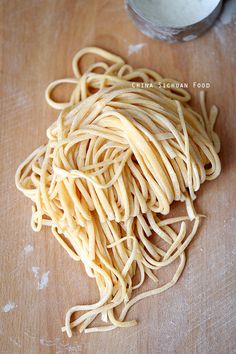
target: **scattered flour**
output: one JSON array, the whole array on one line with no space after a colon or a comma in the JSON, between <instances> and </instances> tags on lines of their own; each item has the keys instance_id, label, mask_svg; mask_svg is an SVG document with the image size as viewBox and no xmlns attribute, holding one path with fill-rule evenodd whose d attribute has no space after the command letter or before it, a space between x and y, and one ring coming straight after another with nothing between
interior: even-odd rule
<instances>
[{"instance_id":1,"label":"scattered flour","mask_svg":"<svg viewBox=\"0 0 236 354\"><path fill-rule=\"evenodd\" d=\"M47 287L49 278L49 275L50 271L44 272L41 277L41 280L39 274L40 268L38 267L33 266L32 268L31 268L35 278L38 279L38 284L37 289L40 290L41 290Z\"/></svg>"},{"instance_id":2,"label":"scattered flour","mask_svg":"<svg viewBox=\"0 0 236 354\"><path fill-rule=\"evenodd\" d=\"M18 96L17 96L16 100L16 104L18 107L27 108L25 107L30 107L32 105L32 101L29 98L29 97L23 94L22 94Z\"/></svg>"},{"instance_id":3,"label":"scattered flour","mask_svg":"<svg viewBox=\"0 0 236 354\"><path fill-rule=\"evenodd\" d=\"M80 343L62 343L60 338L59 337L53 338L55 339L38 338L37 336L33 335L28 332L24 331L24 335L28 337L35 345L39 344L45 347L55 347L49 352L52 352L56 354L64 354L68 353L73 354L77 354L84 353L84 345ZM45 352L45 350L42 351Z\"/></svg>"},{"instance_id":4,"label":"scattered flour","mask_svg":"<svg viewBox=\"0 0 236 354\"><path fill-rule=\"evenodd\" d=\"M146 43L139 43L137 44L130 44L128 48L128 54L129 56L140 51L140 50L146 46Z\"/></svg>"},{"instance_id":5,"label":"scattered flour","mask_svg":"<svg viewBox=\"0 0 236 354\"><path fill-rule=\"evenodd\" d=\"M2 311L6 313L11 311L18 306L13 302L10 302L6 304L2 309Z\"/></svg>"},{"instance_id":6,"label":"scattered flour","mask_svg":"<svg viewBox=\"0 0 236 354\"><path fill-rule=\"evenodd\" d=\"M29 244L24 247L24 252L26 255L32 252L33 252L34 248L31 244Z\"/></svg>"},{"instance_id":7,"label":"scattered flour","mask_svg":"<svg viewBox=\"0 0 236 354\"><path fill-rule=\"evenodd\" d=\"M69 344L71 343L65 344L60 342L60 338L56 338L55 340L50 340L42 338L41 337L39 341L42 346L51 347L55 347L55 354L66 354L64 353L78 354L83 352L83 346L80 344Z\"/></svg>"},{"instance_id":8,"label":"scattered flour","mask_svg":"<svg viewBox=\"0 0 236 354\"><path fill-rule=\"evenodd\" d=\"M21 348L21 346L20 342L15 339L14 340L11 336L9 339L9 340L18 347Z\"/></svg>"},{"instance_id":9,"label":"scattered flour","mask_svg":"<svg viewBox=\"0 0 236 354\"><path fill-rule=\"evenodd\" d=\"M48 277L50 272L49 271L44 273L43 274L40 281L38 283L38 289L41 290L47 287L48 283Z\"/></svg>"},{"instance_id":10,"label":"scattered flour","mask_svg":"<svg viewBox=\"0 0 236 354\"><path fill-rule=\"evenodd\" d=\"M39 269L41 268L33 266L32 268L32 272L34 273L35 278L37 278L39 273Z\"/></svg>"},{"instance_id":11,"label":"scattered flour","mask_svg":"<svg viewBox=\"0 0 236 354\"><path fill-rule=\"evenodd\" d=\"M236 222L236 218L234 216L230 216L226 218L226 220L225 218L223 223L224 229L226 229L228 231L233 230L235 227Z\"/></svg>"}]
</instances>

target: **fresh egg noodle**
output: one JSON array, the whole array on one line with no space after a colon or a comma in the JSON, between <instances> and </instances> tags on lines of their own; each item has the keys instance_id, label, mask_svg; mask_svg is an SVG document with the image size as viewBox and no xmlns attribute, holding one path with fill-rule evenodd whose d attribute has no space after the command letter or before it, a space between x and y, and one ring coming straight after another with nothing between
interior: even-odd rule
<instances>
[{"instance_id":1,"label":"fresh egg noodle","mask_svg":"<svg viewBox=\"0 0 236 354\"><path fill-rule=\"evenodd\" d=\"M125 320L128 309L142 299L163 292L175 284L182 273L185 263L185 250L197 232L201 216L195 212L193 205L196 193L204 181L215 179L220 173L221 167L218 155L220 145L218 137L213 130L218 111L214 105L208 114L203 93L199 94L202 114L194 111L188 103L191 97L188 92L180 88L167 89L154 84L147 88L138 87L133 82L152 83L156 82L175 83L172 79L163 78L156 72L146 68L134 69L119 57L99 48L91 47L78 51L73 60L74 77L55 81L49 85L46 91L46 99L49 105L60 111L58 118L47 130L47 143L34 151L18 168L15 179L17 188L33 201L31 225L34 231L40 231L43 225L50 227L53 235L75 261L82 261L88 276L95 279L101 297L95 304L74 306L66 313L64 330L71 338L72 328L79 326L80 332L108 331L120 327L129 327L136 324L136 320ZM166 284L134 296L133 291L141 287L146 277L158 282L156 271L173 263L178 258L179 263L171 280ZM76 85L68 102L59 103L52 99L52 92L57 85L68 83ZM80 59L88 53L101 56L104 60L91 65L83 74L80 70ZM187 215L182 217L168 217L172 201L186 202ZM95 327L89 325L100 315L104 325ZM72 321L71 317L76 313L81 315ZM188 220L192 225L191 230L187 231ZM137 272L139 280L135 284L134 276ZM178 233L174 224L180 227Z\"/></svg>"}]
</instances>

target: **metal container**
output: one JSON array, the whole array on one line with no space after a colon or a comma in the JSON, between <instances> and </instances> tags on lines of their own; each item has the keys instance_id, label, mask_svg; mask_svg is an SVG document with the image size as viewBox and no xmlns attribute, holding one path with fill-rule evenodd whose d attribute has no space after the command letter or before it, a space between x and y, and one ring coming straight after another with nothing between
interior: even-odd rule
<instances>
[{"instance_id":1,"label":"metal container","mask_svg":"<svg viewBox=\"0 0 236 354\"><path fill-rule=\"evenodd\" d=\"M197 38L210 28L218 16L222 8L223 0L212 0L210 6L208 0L191 0L199 2L198 6L202 6L201 13L197 14L194 15L195 20L191 23L191 16L187 15L188 7L184 8L186 15L182 22L172 24L167 11L170 11L170 3L174 4L175 10L177 15L179 14L183 16L183 10L180 14L181 8L178 8L178 0L165 0L169 2L168 6L162 8L162 19L160 13L158 10L158 6L160 6L159 0L125 0L125 5L130 16L138 28L147 36L172 43L189 41ZM204 16L201 19L201 14ZM172 17L173 19L173 13L171 13Z\"/></svg>"}]
</instances>

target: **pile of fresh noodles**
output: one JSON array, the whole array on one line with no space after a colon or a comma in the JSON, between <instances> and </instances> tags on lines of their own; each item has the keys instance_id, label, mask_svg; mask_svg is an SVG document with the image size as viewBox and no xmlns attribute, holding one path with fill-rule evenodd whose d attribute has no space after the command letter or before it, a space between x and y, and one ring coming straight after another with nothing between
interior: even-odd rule
<instances>
[{"instance_id":1,"label":"pile of fresh noodles","mask_svg":"<svg viewBox=\"0 0 236 354\"><path fill-rule=\"evenodd\" d=\"M185 90L176 88L165 89L154 82L175 83L172 79L164 79L157 73L146 68L134 69L120 58L98 48L85 48L77 53L73 60L73 69L75 78L55 81L46 89L46 100L53 108L61 110L57 120L47 130L47 144L36 149L19 167L16 174L16 187L33 201L32 228L38 232L43 225L49 226L54 236L74 260L82 261L88 276L95 279L100 293L99 301L91 305L74 306L66 314L64 330L70 338L72 328L78 326L81 332L105 331L120 327L129 327L135 325L136 321L124 321L130 307L143 298L160 293L174 285L182 273L185 262L185 255L184 251L197 232L200 217L193 208L195 193L204 181L216 178L220 174L219 147L219 139L213 130L218 110L214 105L208 114L205 105L204 94L200 95L202 115L194 111L187 103L191 97ZM157 282L155 271L174 262L178 257L179 263L172 280L163 286L133 296L133 290L142 286L146 276ZM75 87L69 102L57 104L50 96L56 86L63 83L73 83ZM79 69L79 61L86 53L93 53L104 58L107 62L97 62L91 66L82 74ZM168 215L172 201L186 202L187 216L171 218L159 216ZM88 327L99 314L105 325L98 327ZM152 83L149 88L141 88L131 82L141 82ZM192 221L192 229L187 233L186 220ZM83 311L76 320L71 321L71 315ZM139 274L139 283L133 283L135 273ZM180 224L179 232L174 231L173 224ZM121 304L123 309L118 313L117 308Z\"/></svg>"}]
</instances>

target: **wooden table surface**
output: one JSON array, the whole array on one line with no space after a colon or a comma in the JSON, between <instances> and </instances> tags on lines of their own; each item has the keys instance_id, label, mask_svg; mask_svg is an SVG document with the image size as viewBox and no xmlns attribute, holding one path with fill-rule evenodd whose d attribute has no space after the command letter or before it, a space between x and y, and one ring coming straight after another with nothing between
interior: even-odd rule
<instances>
[{"instance_id":1,"label":"wooden table surface","mask_svg":"<svg viewBox=\"0 0 236 354\"><path fill-rule=\"evenodd\" d=\"M147 38L136 29L126 13L122 0L1 0L1 40L1 89L0 93L1 115L1 176L0 180L1 204L0 212L1 230L0 246L1 258L1 312L0 333L2 354L65 354L69 353L96 354L165 354L169 353L188 354L229 354L236 353L235 259L236 255L235 233L236 229L235 209L236 205L236 111L235 107L236 67L236 38L235 25L219 23L204 36L192 42L172 45ZM209 105L215 103L221 108L217 126L222 143L221 157L223 170L221 176L216 180L203 186L198 194L197 208L208 216L204 221L197 236L188 249L186 269L176 286L161 295L144 300L132 309L129 318L139 319L138 326L129 329L99 334L80 334L76 331L71 340L60 332L66 310L75 304L90 303L98 297L95 284L86 276L82 265L72 261L52 236L48 228L34 234L30 226L31 202L15 189L14 177L17 166L32 150L46 141L45 130L55 119L58 113L49 108L44 99L44 89L52 80L72 75L71 62L73 56L80 48L95 45L112 51L126 59L131 65L149 67L159 71L167 77L173 77L190 84L190 89L196 103L199 90L192 88L192 82L210 82L211 87L207 91ZM138 50L137 44L144 44Z\"/></svg>"}]
</instances>

